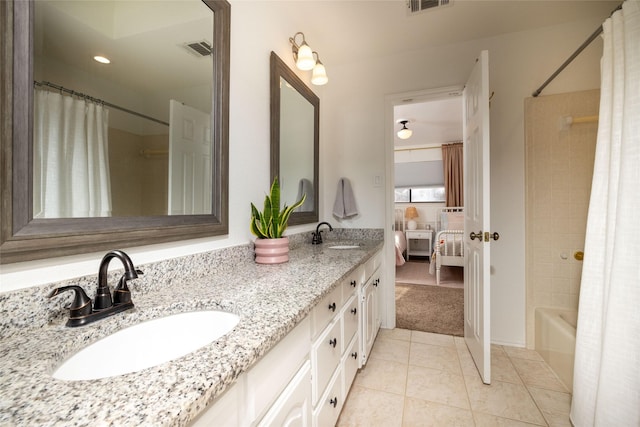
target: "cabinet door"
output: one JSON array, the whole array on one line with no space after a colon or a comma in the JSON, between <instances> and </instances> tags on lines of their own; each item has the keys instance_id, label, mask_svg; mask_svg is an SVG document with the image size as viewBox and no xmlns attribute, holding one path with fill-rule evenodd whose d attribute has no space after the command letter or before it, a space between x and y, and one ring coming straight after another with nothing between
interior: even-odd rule
<instances>
[{"instance_id":1,"label":"cabinet door","mask_svg":"<svg viewBox=\"0 0 640 427\"><path fill-rule=\"evenodd\" d=\"M240 409L239 398L242 388L241 382L235 384L222 395L218 398L195 419L190 422L189 427L208 427L214 425L222 427L235 427L241 425L239 414Z\"/></svg>"},{"instance_id":2,"label":"cabinet door","mask_svg":"<svg viewBox=\"0 0 640 427\"><path fill-rule=\"evenodd\" d=\"M348 394L359 367L359 337L356 335L351 342L343 356L342 364L343 380L342 395L346 397Z\"/></svg>"},{"instance_id":3,"label":"cabinet door","mask_svg":"<svg viewBox=\"0 0 640 427\"><path fill-rule=\"evenodd\" d=\"M311 355L313 383L312 384L312 399L314 406L317 402L319 397L323 392L329 381L339 364L341 359L341 323L339 317L331 323L312 345Z\"/></svg>"},{"instance_id":4,"label":"cabinet door","mask_svg":"<svg viewBox=\"0 0 640 427\"><path fill-rule=\"evenodd\" d=\"M335 425L344 403L344 397L342 393L342 371L337 369L330 381L326 391L323 395L314 412L313 417L313 427L326 427Z\"/></svg>"},{"instance_id":5,"label":"cabinet door","mask_svg":"<svg viewBox=\"0 0 640 427\"><path fill-rule=\"evenodd\" d=\"M261 427L273 426L300 427L309 427L311 424L311 373L310 362L307 361L292 380L270 409L264 418L258 425Z\"/></svg>"},{"instance_id":6,"label":"cabinet door","mask_svg":"<svg viewBox=\"0 0 640 427\"><path fill-rule=\"evenodd\" d=\"M372 277L365 285L362 291L361 304L362 321L361 350L361 357L362 365L366 364L369 355L375 339L379 326L378 303L377 298L378 294L377 291L379 283L379 279Z\"/></svg>"},{"instance_id":7,"label":"cabinet door","mask_svg":"<svg viewBox=\"0 0 640 427\"><path fill-rule=\"evenodd\" d=\"M353 296L345 305L342 314L342 353L346 352L346 347L351 341L353 337L357 333L359 322L359 306L357 297Z\"/></svg>"}]
</instances>

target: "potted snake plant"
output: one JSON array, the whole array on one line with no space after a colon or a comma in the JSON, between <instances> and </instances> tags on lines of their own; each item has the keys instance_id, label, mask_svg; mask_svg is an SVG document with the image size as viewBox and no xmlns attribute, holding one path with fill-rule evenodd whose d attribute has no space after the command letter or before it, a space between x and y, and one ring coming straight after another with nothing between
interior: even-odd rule
<instances>
[{"instance_id":1,"label":"potted snake plant","mask_svg":"<svg viewBox=\"0 0 640 427\"><path fill-rule=\"evenodd\" d=\"M271 186L269 194L265 197L263 210L259 211L255 205L251 202L251 216L250 231L257 237L255 241L255 262L262 264L275 264L287 262L289 258L289 244L288 237L282 235L286 229L291 213L298 207L302 205L307 197L305 193L300 200L290 206L285 205L281 210L280 205L280 188L277 176L276 176Z\"/></svg>"}]
</instances>

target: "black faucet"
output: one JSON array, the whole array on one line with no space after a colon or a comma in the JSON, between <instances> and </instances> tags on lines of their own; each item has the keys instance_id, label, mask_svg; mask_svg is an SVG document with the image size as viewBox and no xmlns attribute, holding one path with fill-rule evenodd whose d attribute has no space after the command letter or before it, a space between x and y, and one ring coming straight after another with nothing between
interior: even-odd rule
<instances>
[{"instance_id":1,"label":"black faucet","mask_svg":"<svg viewBox=\"0 0 640 427\"><path fill-rule=\"evenodd\" d=\"M69 306L70 316L66 325L72 327L85 325L134 307L126 281L136 279L143 272L135 268L131 260L127 254L119 250L113 250L106 253L100 264L98 278L98 286L94 303L91 308L91 300L80 286L65 286L54 289L49 296L49 299L69 290L75 291L75 297L73 303ZM121 277L114 291L113 300L107 281L108 266L112 258L118 258L125 267L125 272Z\"/></svg>"},{"instance_id":2,"label":"black faucet","mask_svg":"<svg viewBox=\"0 0 640 427\"><path fill-rule=\"evenodd\" d=\"M322 244L323 242L320 228L322 225L326 225L329 227L329 231L333 231L333 229L331 225L327 222L320 222L317 227L315 232L312 233L312 244Z\"/></svg>"}]
</instances>

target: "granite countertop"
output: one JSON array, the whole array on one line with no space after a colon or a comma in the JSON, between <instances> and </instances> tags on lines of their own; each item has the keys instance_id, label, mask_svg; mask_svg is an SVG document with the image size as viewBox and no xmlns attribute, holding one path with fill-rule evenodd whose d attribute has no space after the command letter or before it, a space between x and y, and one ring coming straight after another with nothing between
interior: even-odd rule
<instances>
[{"instance_id":1,"label":"granite countertop","mask_svg":"<svg viewBox=\"0 0 640 427\"><path fill-rule=\"evenodd\" d=\"M3 329L0 350L0 426L73 426L106 425L129 426L184 426L256 362L310 312L314 305L348 274L368 259L382 247L382 239L359 240L360 248L345 250L328 249L331 243L320 245L303 244L291 249L289 263L272 266L256 264L246 257L235 262L233 268L199 277L185 276L165 284L149 285L144 292L135 293L136 281L128 282L133 293L134 309L84 327L74 328L65 327L63 317L51 320L47 324L13 330ZM63 360L92 342L127 326L165 315L204 309L219 309L240 315L239 324L228 334L201 349L175 360L131 374L97 380L68 382L52 378L51 373Z\"/></svg>"}]
</instances>

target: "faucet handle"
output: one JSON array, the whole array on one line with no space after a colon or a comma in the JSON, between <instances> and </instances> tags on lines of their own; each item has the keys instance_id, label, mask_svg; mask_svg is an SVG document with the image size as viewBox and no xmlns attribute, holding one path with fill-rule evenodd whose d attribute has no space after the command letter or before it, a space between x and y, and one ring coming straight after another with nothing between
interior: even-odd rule
<instances>
[{"instance_id":1,"label":"faucet handle","mask_svg":"<svg viewBox=\"0 0 640 427\"><path fill-rule=\"evenodd\" d=\"M52 298L59 295L64 292L71 290L75 291L75 295L74 300L70 306L68 307L70 311L70 319L81 318L86 316L92 313L91 300L80 286L73 285L56 288L52 291L48 297Z\"/></svg>"},{"instance_id":2,"label":"faucet handle","mask_svg":"<svg viewBox=\"0 0 640 427\"><path fill-rule=\"evenodd\" d=\"M127 285L130 275L125 272L121 277L114 291L114 305L118 305L122 304L131 303L131 294L129 289ZM140 275L144 274L142 270L136 269L135 272L136 279Z\"/></svg>"}]
</instances>

